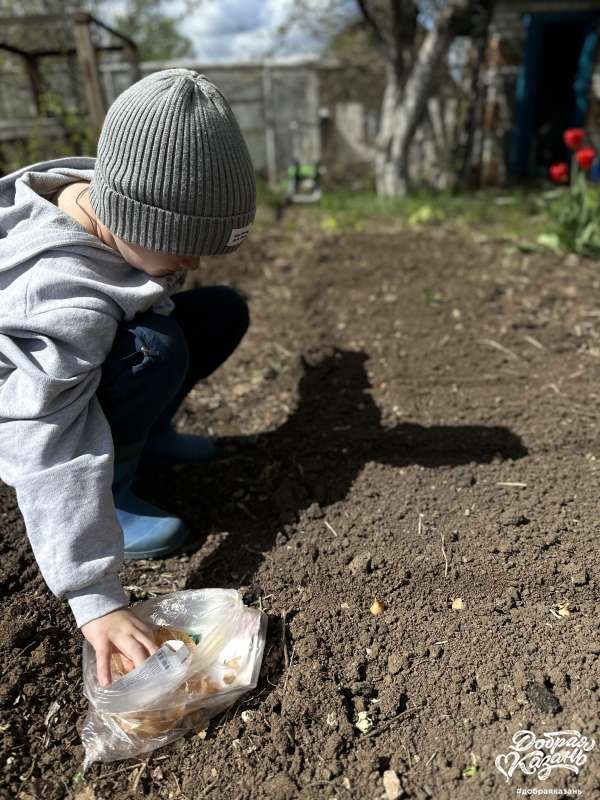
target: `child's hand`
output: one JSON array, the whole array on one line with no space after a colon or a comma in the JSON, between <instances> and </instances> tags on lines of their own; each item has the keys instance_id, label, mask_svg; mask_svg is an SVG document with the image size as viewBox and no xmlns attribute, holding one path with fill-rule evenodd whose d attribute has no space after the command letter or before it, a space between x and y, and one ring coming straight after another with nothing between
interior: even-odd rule
<instances>
[{"instance_id":1,"label":"child's hand","mask_svg":"<svg viewBox=\"0 0 600 800\"><path fill-rule=\"evenodd\" d=\"M131 660L136 668L140 665L151 655L159 649L153 640L151 627L139 619L129 609L119 609L87 623L81 627L82 634L94 648L96 655L98 681L103 688L111 683L111 670L110 665L112 652L118 652Z\"/></svg>"}]
</instances>

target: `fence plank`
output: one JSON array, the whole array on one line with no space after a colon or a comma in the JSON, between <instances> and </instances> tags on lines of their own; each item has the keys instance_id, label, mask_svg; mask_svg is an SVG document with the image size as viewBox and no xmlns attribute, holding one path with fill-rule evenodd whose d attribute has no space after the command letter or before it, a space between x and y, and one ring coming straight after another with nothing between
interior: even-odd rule
<instances>
[{"instance_id":1,"label":"fence plank","mask_svg":"<svg viewBox=\"0 0 600 800\"><path fill-rule=\"evenodd\" d=\"M95 52L91 39L88 22L78 19L73 22L73 32L83 79L85 96L92 123L99 136L106 112L106 107L102 91Z\"/></svg>"}]
</instances>

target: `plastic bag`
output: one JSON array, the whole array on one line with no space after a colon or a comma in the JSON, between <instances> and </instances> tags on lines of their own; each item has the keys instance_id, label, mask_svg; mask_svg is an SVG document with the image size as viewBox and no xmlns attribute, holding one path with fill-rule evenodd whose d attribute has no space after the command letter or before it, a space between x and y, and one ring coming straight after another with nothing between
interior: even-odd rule
<instances>
[{"instance_id":1,"label":"plastic bag","mask_svg":"<svg viewBox=\"0 0 600 800\"><path fill-rule=\"evenodd\" d=\"M91 704L80 735L85 751L83 770L96 761L106 762L135 756L172 742L191 729L203 729L211 717L230 707L242 694L256 687L265 643L266 615L259 610L245 606L236 590L207 589L182 591L140 603L130 609L141 619L157 627L155 639L161 648L139 667L128 672L120 657L112 656L113 683L102 689L97 680L95 652L86 640L83 647L84 693Z\"/></svg>"}]
</instances>

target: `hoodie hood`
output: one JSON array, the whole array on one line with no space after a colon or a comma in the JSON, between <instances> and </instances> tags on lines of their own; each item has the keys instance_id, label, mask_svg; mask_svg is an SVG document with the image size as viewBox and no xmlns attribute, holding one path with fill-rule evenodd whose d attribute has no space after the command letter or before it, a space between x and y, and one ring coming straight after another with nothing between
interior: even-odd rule
<instances>
[{"instance_id":1,"label":"hoodie hood","mask_svg":"<svg viewBox=\"0 0 600 800\"><path fill-rule=\"evenodd\" d=\"M0 274L13 269L28 270L44 253L60 250L69 260L71 275L80 274L93 255L93 272L88 275L97 290L104 291L122 308L126 319L158 302L155 310L159 313L171 313L173 305L167 295L180 290L185 279L185 270L165 276L152 276L128 264L119 253L88 232L79 223L50 200L53 194L65 185L78 181L90 181L94 172L95 159L90 157L67 157L29 165L0 179ZM65 280L67 275L56 275L55 280ZM0 281L0 290L6 281Z\"/></svg>"},{"instance_id":2,"label":"hoodie hood","mask_svg":"<svg viewBox=\"0 0 600 800\"><path fill-rule=\"evenodd\" d=\"M95 157L67 157L29 165L0 179L0 272L10 269L47 250L76 245L85 245L100 248L122 263L122 257L111 248L89 233L76 221L51 202L50 197L63 186L76 181L90 181L94 171Z\"/></svg>"}]
</instances>

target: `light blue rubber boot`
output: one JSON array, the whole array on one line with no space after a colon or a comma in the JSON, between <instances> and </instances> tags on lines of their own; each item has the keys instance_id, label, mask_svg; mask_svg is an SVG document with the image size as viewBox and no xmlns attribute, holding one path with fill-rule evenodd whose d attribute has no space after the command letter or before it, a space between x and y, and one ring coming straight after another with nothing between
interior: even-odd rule
<instances>
[{"instance_id":1,"label":"light blue rubber boot","mask_svg":"<svg viewBox=\"0 0 600 800\"><path fill-rule=\"evenodd\" d=\"M124 560L160 558L168 556L178 550L187 540L187 532L182 520L137 497L131 489L139 458L129 461L115 464L112 489L117 516L123 530L124 538Z\"/></svg>"}]
</instances>

